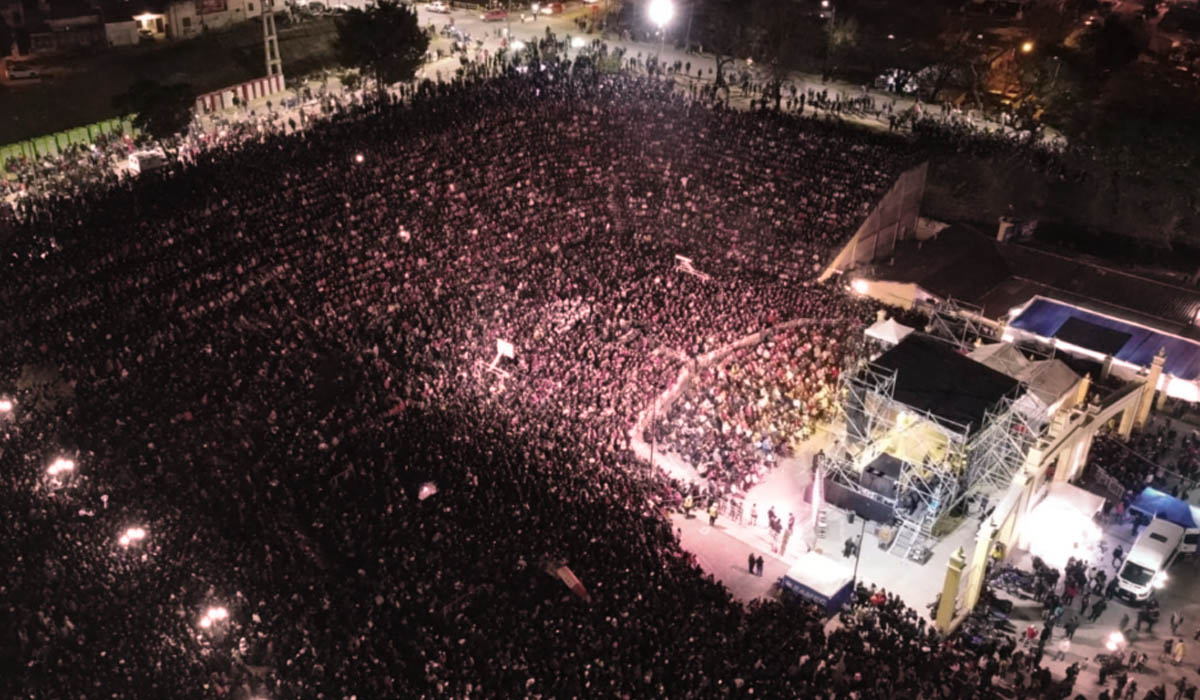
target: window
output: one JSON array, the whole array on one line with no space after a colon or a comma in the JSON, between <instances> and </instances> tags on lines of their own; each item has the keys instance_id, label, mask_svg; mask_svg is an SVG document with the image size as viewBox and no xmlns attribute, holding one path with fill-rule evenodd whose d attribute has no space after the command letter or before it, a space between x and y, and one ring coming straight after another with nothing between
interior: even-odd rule
<instances>
[{"instance_id":1,"label":"window","mask_svg":"<svg viewBox=\"0 0 1200 700\"><path fill-rule=\"evenodd\" d=\"M254 6L252 3L248 3L247 6L247 11L250 12L254 12Z\"/></svg>"},{"instance_id":2,"label":"window","mask_svg":"<svg viewBox=\"0 0 1200 700\"><path fill-rule=\"evenodd\" d=\"M1132 562L1127 562L1121 572L1120 577L1138 586L1144 586L1149 584L1154 576L1154 572L1146 568Z\"/></svg>"},{"instance_id":3,"label":"window","mask_svg":"<svg viewBox=\"0 0 1200 700\"><path fill-rule=\"evenodd\" d=\"M191 17L183 17L181 23L183 28L188 30L191 26Z\"/></svg>"},{"instance_id":4,"label":"window","mask_svg":"<svg viewBox=\"0 0 1200 700\"><path fill-rule=\"evenodd\" d=\"M1162 543L1167 543L1167 538L1159 533L1150 533L1149 538Z\"/></svg>"}]
</instances>

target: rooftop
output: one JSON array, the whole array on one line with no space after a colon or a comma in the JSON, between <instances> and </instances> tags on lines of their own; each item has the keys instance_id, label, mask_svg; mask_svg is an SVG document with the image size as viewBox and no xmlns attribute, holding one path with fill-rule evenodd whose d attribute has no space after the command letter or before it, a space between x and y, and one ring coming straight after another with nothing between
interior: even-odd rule
<instances>
[{"instance_id":1,"label":"rooftop","mask_svg":"<svg viewBox=\"0 0 1200 700\"><path fill-rule=\"evenodd\" d=\"M1092 312L1049 299L1036 298L1008 324L1043 338L1053 338L1102 355L1109 355L1137 366L1149 366L1159 349L1167 351L1164 371L1173 376L1188 380L1200 379L1200 343L1190 339L1161 332L1155 329Z\"/></svg>"},{"instance_id":2,"label":"rooftop","mask_svg":"<svg viewBox=\"0 0 1200 700\"><path fill-rule=\"evenodd\" d=\"M1006 396L1013 394L1021 383L960 353L950 344L920 333L912 333L877 359L873 364L896 373L894 399L899 403L930 414L943 425L955 429L967 426L972 434L982 427L987 413Z\"/></svg>"},{"instance_id":3,"label":"rooftop","mask_svg":"<svg viewBox=\"0 0 1200 700\"><path fill-rule=\"evenodd\" d=\"M979 306L988 318L999 319L1036 296L1040 296L1086 307L1099 313L1115 316L1189 338L1200 339L1200 331L1194 322L1200 309L1200 290L1164 282L1103 266L1093 262L1064 256L1013 243L999 243L994 238L956 225L945 230L937 238L919 243L907 241L897 245L894 264L875 264L863 272L876 279L913 283L941 298L952 298Z\"/></svg>"}]
</instances>

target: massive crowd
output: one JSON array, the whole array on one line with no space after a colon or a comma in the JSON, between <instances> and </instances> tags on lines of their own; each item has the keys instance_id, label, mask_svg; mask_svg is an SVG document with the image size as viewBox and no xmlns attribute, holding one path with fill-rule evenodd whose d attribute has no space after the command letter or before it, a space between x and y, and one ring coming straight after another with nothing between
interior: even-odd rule
<instances>
[{"instance_id":1,"label":"massive crowd","mask_svg":"<svg viewBox=\"0 0 1200 700\"><path fill-rule=\"evenodd\" d=\"M796 603L737 604L681 550L661 509L669 489L628 450L635 417L691 357L788 318L868 318L872 308L811 279L891 179L920 155L892 139L786 115L730 112L685 98L656 81L551 68L526 75L423 87L409 102L344 109L296 134L266 132L237 144L196 152L189 167L25 205L4 260L2 381L0 475L11 515L0 520L0 695L38 698L755 697L958 698L991 682L991 664L932 634L902 602L878 591L828 637L814 608ZM708 279L676 271L674 255L687 255ZM497 339L513 343L515 357L500 359L490 372Z\"/></svg>"},{"instance_id":2,"label":"massive crowd","mask_svg":"<svg viewBox=\"0 0 1200 700\"><path fill-rule=\"evenodd\" d=\"M655 426L657 441L667 449L675 450L705 478L716 494L744 493L758 483L779 457L791 456L793 449L811 437L817 425L832 418L837 405L837 376L861 356L864 323L872 317L868 308L843 296L842 304L830 304L836 311L823 321L785 329L755 345L737 350L721 362L704 368Z\"/></svg>"}]
</instances>

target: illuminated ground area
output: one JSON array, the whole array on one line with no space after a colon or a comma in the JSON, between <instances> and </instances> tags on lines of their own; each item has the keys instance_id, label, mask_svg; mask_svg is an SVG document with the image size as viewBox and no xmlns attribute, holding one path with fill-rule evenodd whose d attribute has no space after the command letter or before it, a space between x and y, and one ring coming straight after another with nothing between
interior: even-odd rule
<instances>
[{"instance_id":1,"label":"illuminated ground area","mask_svg":"<svg viewBox=\"0 0 1200 700\"><path fill-rule=\"evenodd\" d=\"M634 416L688 357L785 317L870 318L874 309L831 288L799 284L854 229L870 199L913 159L907 148L884 138L773 117L711 112L643 83L570 84L561 78L462 88L383 115L341 117L296 139L273 139L231 155L213 154L188 174L69 205L19 231L7 263L3 318L5 383L25 369L57 379L27 385L4 420L0 475L15 515L0 523L4 592L13 609L3 640L1 678L33 697L93 696L98 687L128 697L211 697L214 685L236 697L326 697L707 696L738 679L768 697L799 693L818 680L784 673L804 649L821 650L803 635L807 613L775 605L746 612L683 560L638 463L622 447ZM518 348L505 383L478 368L502 337ZM549 561L565 561L589 590L588 605L543 571ZM691 256L711 282L673 271L675 253ZM438 492L421 501L421 484L433 481Z\"/></svg>"}]
</instances>

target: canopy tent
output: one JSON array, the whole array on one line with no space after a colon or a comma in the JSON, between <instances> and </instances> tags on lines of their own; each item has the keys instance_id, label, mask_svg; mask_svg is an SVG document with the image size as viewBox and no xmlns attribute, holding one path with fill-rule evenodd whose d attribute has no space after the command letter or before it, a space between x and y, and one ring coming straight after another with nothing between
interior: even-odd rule
<instances>
[{"instance_id":1,"label":"canopy tent","mask_svg":"<svg viewBox=\"0 0 1200 700\"><path fill-rule=\"evenodd\" d=\"M1134 500L1130 505L1131 509L1142 512L1149 516L1163 519L1178 525L1186 530L1193 529L1198 527L1192 507L1187 502L1151 487L1146 487Z\"/></svg>"},{"instance_id":2,"label":"canopy tent","mask_svg":"<svg viewBox=\"0 0 1200 700\"><path fill-rule=\"evenodd\" d=\"M978 347L968 354L968 357L1008 376L1015 378L1028 369L1030 362L1012 343L1003 342L983 345Z\"/></svg>"},{"instance_id":3,"label":"canopy tent","mask_svg":"<svg viewBox=\"0 0 1200 700\"><path fill-rule=\"evenodd\" d=\"M849 602L853 589L853 571L842 563L812 551L800 555L778 583L781 588L815 603L831 615L835 613Z\"/></svg>"},{"instance_id":4,"label":"canopy tent","mask_svg":"<svg viewBox=\"0 0 1200 700\"><path fill-rule=\"evenodd\" d=\"M1041 424L1047 422L1050 415L1077 385L1080 377L1064 363L1057 359L1030 361L1013 343L1004 342L979 346L967 356L1028 386L1028 392L1017 402L1023 414Z\"/></svg>"},{"instance_id":5,"label":"canopy tent","mask_svg":"<svg viewBox=\"0 0 1200 700\"><path fill-rule=\"evenodd\" d=\"M865 333L867 337L873 338L888 344L894 345L900 342L903 338L912 333L914 329L910 327L902 325L891 318L884 320L878 321L866 329Z\"/></svg>"},{"instance_id":6,"label":"canopy tent","mask_svg":"<svg viewBox=\"0 0 1200 700\"><path fill-rule=\"evenodd\" d=\"M1096 546L1101 538L1101 531L1092 519L1103 508L1104 498L1066 482L1056 481L1049 485L1046 496L1032 509L1022 522L1019 546L1042 559L1050 566L1063 569L1071 557L1091 563L1095 558Z\"/></svg>"},{"instance_id":7,"label":"canopy tent","mask_svg":"<svg viewBox=\"0 0 1200 700\"><path fill-rule=\"evenodd\" d=\"M1031 393L1048 406L1053 406L1075 388L1081 377L1059 359L1050 359L1033 362L1015 378L1028 384Z\"/></svg>"}]
</instances>

